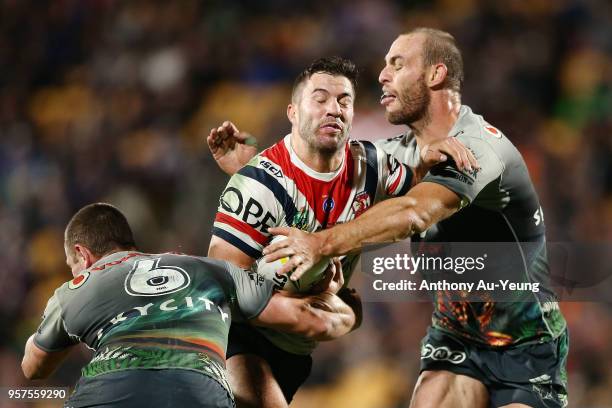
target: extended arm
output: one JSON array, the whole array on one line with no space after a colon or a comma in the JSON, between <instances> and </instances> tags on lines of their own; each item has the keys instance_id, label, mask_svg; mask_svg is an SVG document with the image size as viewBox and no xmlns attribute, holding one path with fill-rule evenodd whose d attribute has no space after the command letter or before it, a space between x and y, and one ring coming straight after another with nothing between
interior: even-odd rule
<instances>
[{"instance_id":1,"label":"extended arm","mask_svg":"<svg viewBox=\"0 0 612 408\"><path fill-rule=\"evenodd\" d=\"M452 215L460 208L461 198L451 190L439 184L428 182L424 182L415 186L404 196L390 199L375 205L358 218L350 222L312 234L308 234L295 229L283 228L270 229L272 233L287 234L290 239L280 241L268 247L263 251L269 261L283 257L292 256L281 270L281 274L296 268L290 279L297 279L323 256L339 256L360 249L364 243L375 243L397 241L425 231L432 225Z\"/></svg>"},{"instance_id":2,"label":"extended arm","mask_svg":"<svg viewBox=\"0 0 612 408\"><path fill-rule=\"evenodd\" d=\"M460 207L461 200L459 196L447 188L435 183L424 182L417 185L411 189L407 195L387 200L377 204L353 221L318 233L321 241L321 253L326 256L336 256L359 250L363 244L398 241L427 230L432 225L454 214Z\"/></svg>"},{"instance_id":3,"label":"extended arm","mask_svg":"<svg viewBox=\"0 0 612 408\"><path fill-rule=\"evenodd\" d=\"M28 338L26 343L24 355L21 365L25 377L31 380L36 379L43 379L48 377L59 365L69 353L72 349L71 347L60 351L50 352L44 351L34 343L34 334Z\"/></svg>"},{"instance_id":4,"label":"extended arm","mask_svg":"<svg viewBox=\"0 0 612 408\"><path fill-rule=\"evenodd\" d=\"M257 153L257 143L255 138L249 134L241 131L230 121L225 121L221 126L211 129L207 141L208 147L221 170L231 176L250 161ZM471 151L454 137L449 137L423 147L420 152L421 164L413 169L415 176L415 182L421 179L430 167L436 164L447 160L447 154L455 162L459 169L467 169L471 171L472 167L479 168L478 163Z\"/></svg>"},{"instance_id":5,"label":"extended arm","mask_svg":"<svg viewBox=\"0 0 612 408\"><path fill-rule=\"evenodd\" d=\"M339 297L329 292L303 297L296 297L283 292L277 292L272 297L267 307L255 318L251 320L253 324L277 329L281 331L299 334L311 339L319 341L326 341L335 339L344 335L358 327L361 320L361 303L353 291L353 302L359 306L355 306L356 312Z\"/></svg>"}]
</instances>

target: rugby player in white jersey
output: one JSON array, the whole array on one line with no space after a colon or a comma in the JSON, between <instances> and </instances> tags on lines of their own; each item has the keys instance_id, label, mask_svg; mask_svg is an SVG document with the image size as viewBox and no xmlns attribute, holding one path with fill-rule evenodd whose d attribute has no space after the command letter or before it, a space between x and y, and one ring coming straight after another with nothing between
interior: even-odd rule
<instances>
[{"instance_id":1,"label":"rugby player in white jersey","mask_svg":"<svg viewBox=\"0 0 612 408\"><path fill-rule=\"evenodd\" d=\"M227 260L247 268L259 257L271 238L268 227L293 227L312 232L355 219L376 202L387 197L403 195L431 165L445 159L444 152L466 167L476 165L475 159L462 145L451 138L439 141L423 151L424 160L413 168L401 164L369 142L349 141L348 136L352 124L356 77L354 63L336 57L319 59L296 78L287 114L292 126L290 133L273 146L259 154L234 174L221 196L208 256ZM312 362L310 355L316 345L314 341L272 330L251 327L247 325L232 325L227 353L229 377L238 405L274 407L286 406L309 374ZM229 172L235 171L242 164L234 166L242 157L249 156L243 149L255 150L242 143L238 150L234 149L236 130L229 122L212 131L208 141L217 161ZM359 255L353 254L342 258L342 272L348 282ZM346 288L337 293L342 298Z\"/></svg>"}]
</instances>

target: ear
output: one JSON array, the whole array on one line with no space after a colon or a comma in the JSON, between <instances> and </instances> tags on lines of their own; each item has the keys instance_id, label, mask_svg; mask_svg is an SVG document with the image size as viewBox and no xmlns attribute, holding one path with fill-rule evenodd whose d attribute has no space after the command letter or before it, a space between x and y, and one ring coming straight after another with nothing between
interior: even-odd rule
<instances>
[{"instance_id":1,"label":"ear","mask_svg":"<svg viewBox=\"0 0 612 408\"><path fill-rule=\"evenodd\" d=\"M287 116L290 122L294 125L296 124L296 116L297 106L292 103L290 103L287 107Z\"/></svg>"},{"instance_id":2,"label":"ear","mask_svg":"<svg viewBox=\"0 0 612 408\"><path fill-rule=\"evenodd\" d=\"M446 65L442 63L437 63L429 68L427 79L428 85L431 88L440 87L445 81L448 71Z\"/></svg>"},{"instance_id":3,"label":"ear","mask_svg":"<svg viewBox=\"0 0 612 408\"><path fill-rule=\"evenodd\" d=\"M74 244L74 250L77 260L81 261L86 269L93 265L99 258L94 255L88 248L80 244Z\"/></svg>"}]
</instances>

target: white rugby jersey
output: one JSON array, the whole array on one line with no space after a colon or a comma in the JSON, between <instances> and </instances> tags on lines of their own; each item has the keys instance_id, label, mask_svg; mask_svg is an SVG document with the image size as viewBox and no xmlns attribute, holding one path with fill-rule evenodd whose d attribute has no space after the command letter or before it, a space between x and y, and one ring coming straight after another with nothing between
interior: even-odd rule
<instances>
[{"instance_id":1,"label":"white rugby jersey","mask_svg":"<svg viewBox=\"0 0 612 408\"><path fill-rule=\"evenodd\" d=\"M404 195L412 184L412 170L368 141L348 141L342 163L336 171L329 173L316 172L303 163L292 149L289 134L284 139L254 157L250 162L231 178L221 196L213 230L213 234L233 245L254 259L260 258L262 249L270 242L271 236L267 231L269 227L289 226L312 232L353 220L375 203L386 197ZM274 343L287 351L299 354L309 354L314 347L314 342L304 343L300 346L295 342L290 346L285 342L276 341L267 334L271 331L263 329L264 334ZM345 282L349 280L359 256L352 254L342 260Z\"/></svg>"},{"instance_id":2,"label":"white rugby jersey","mask_svg":"<svg viewBox=\"0 0 612 408\"><path fill-rule=\"evenodd\" d=\"M254 157L250 162L231 178L221 196L217 215L214 224L213 234L227 241L255 259L261 257L261 250L269 243L271 236L267 231L268 227L289 226L313 232L355 219L374 203L388 197L406 194L412 180L412 170L367 141L348 141L342 163L336 171L328 173L316 172L303 163L291 147L289 134L284 139Z\"/></svg>"}]
</instances>

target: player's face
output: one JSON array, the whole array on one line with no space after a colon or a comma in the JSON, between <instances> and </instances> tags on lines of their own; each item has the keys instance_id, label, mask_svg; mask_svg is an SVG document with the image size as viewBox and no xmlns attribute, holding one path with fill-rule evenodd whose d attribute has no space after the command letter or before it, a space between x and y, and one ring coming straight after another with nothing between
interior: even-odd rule
<instances>
[{"instance_id":1,"label":"player's face","mask_svg":"<svg viewBox=\"0 0 612 408\"><path fill-rule=\"evenodd\" d=\"M66 263L71 270L73 276L75 277L79 275L85 268L86 270L85 264L85 260L81 257L77 256L74 250L70 250L66 245L64 246L66 257Z\"/></svg>"},{"instance_id":2,"label":"player's face","mask_svg":"<svg viewBox=\"0 0 612 408\"><path fill-rule=\"evenodd\" d=\"M393 124L411 124L423 118L427 113L430 102L430 94L425 79L426 70L423 65L422 51L424 36L417 34L399 36L392 44L385 58L386 63L379 76L379 81L382 85L383 92L380 102L385 108L387 120Z\"/></svg>"},{"instance_id":3,"label":"player's face","mask_svg":"<svg viewBox=\"0 0 612 408\"><path fill-rule=\"evenodd\" d=\"M311 149L326 154L332 154L345 146L352 123L353 117L354 89L349 79L343 76L334 76L322 73L315 73L305 82L297 106L296 112L293 120L298 129L300 137L306 142Z\"/></svg>"}]
</instances>

